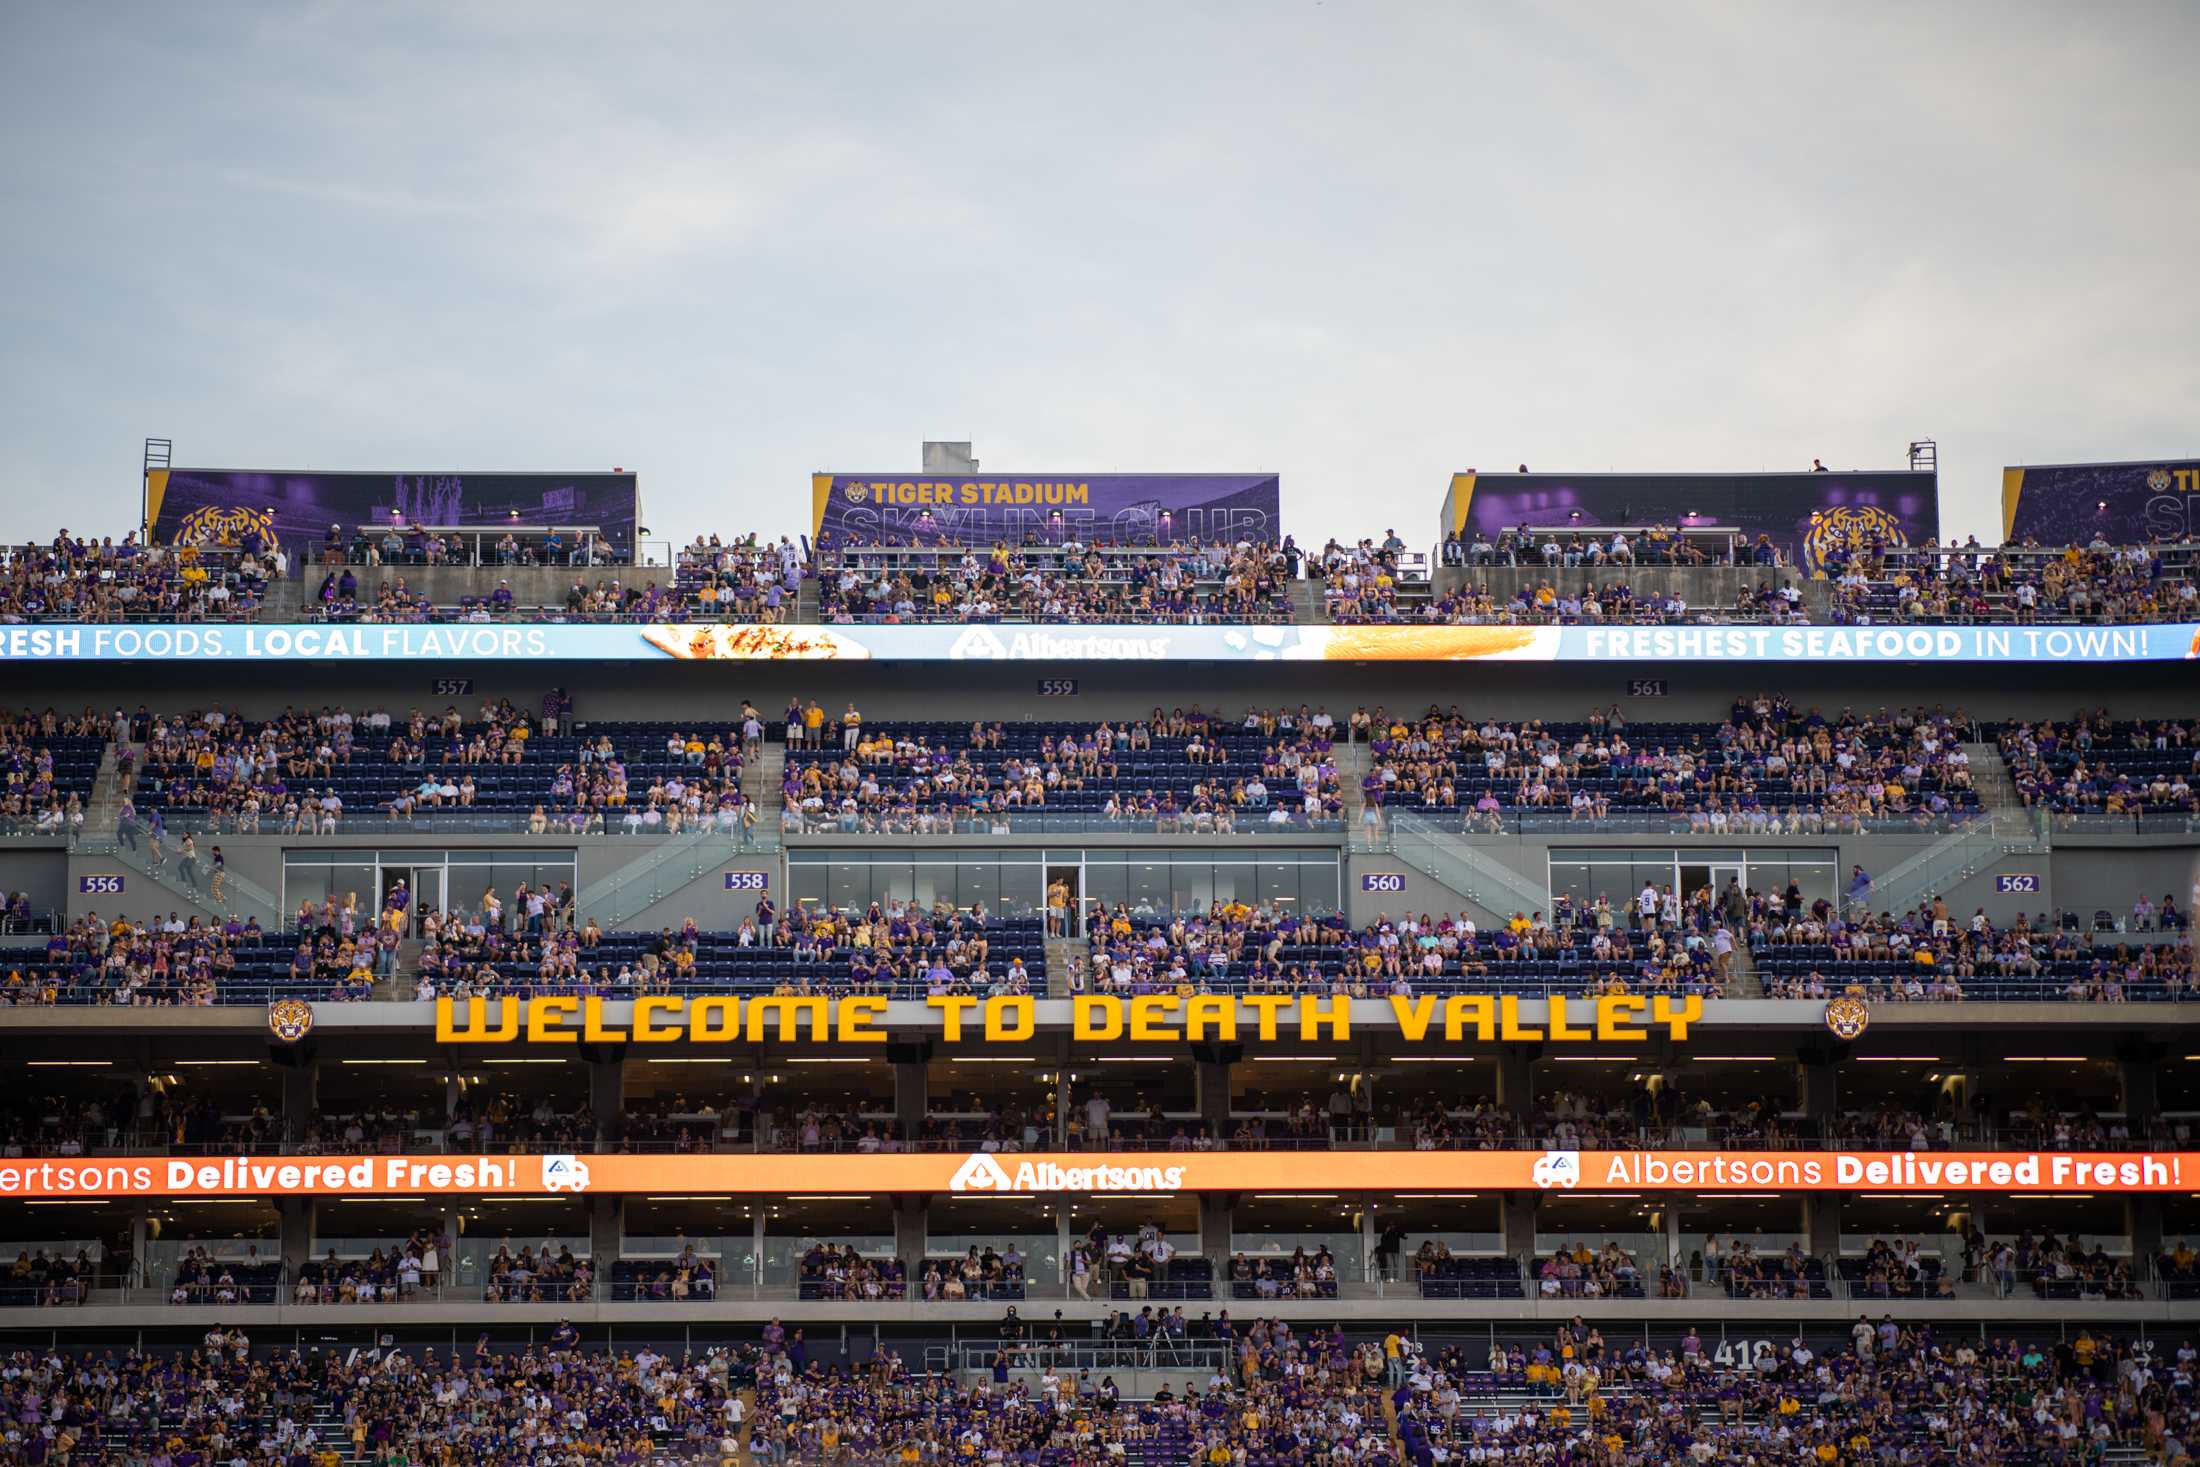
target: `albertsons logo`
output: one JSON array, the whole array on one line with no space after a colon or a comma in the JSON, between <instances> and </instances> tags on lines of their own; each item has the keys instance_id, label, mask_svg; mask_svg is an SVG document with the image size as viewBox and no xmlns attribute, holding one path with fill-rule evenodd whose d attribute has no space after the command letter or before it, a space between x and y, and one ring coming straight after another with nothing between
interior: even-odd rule
<instances>
[{"instance_id":1,"label":"albertsons logo","mask_svg":"<svg viewBox=\"0 0 2200 1467\"><path fill-rule=\"evenodd\" d=\"M1570 1150L1548 1150L1534 1162L1531 1177L1532 1184L1541 1189L1557 1188L1570 1190L1579 1183L1581 1170L1579 1152Z\"/></svg>"},{"instance_id":2,"label":"albertsons logo","mask_svg":"<svg viewBox=\"0 0 2200 1467\"><path fill-rule=\"evenodd\" d=\"M1183 1186L1183 1166L1122 1166L1066 1167L1051 1161L1018 1161L1012 1172L990 1153L972 1153L950 1178L948 1190L952 1193L974 1192L1177 1191Z\"/></svg>"},{"instance_id":3,"label":"albertsons logo","mask_svg":"<svg viewBox=\"0 0 2200 1467\"><path fill-rule=\"evenodd\" d=\"M1015 1190L1007 1173L990 1154L973 1152L950 1178L949 1188L950 1192L983 1191L1011 1191Z\"/></svg>"},{"instance_id":4,"label":"albertsons logo","mask_svg":"<svg viewBox=\"0 0 2200 1467\"><path fill-rule=\"evenodd\" d=\"M587 1165L571 1154L552 1154L542 1157L543 1187L548 1192L585 1192L591 1184Z\"/></svg>"},{"instance_id":5,"label":"albertsons logo","mask_svg":"<svg viewBox=\"0 0 2200 1467\"><path fill-rule=\"evenodd\" d=\"M948 657L953 660L1005 659L1011 656L1009 647L998 634L980 624L970 626L957 637L950 647Z\"/></svg>"},{"instance_id":6,"label":"albertsons logo","mask_svg":"<svg viewBox=\"0 0 2200 1467\"><path fill-rule=\"evenodd\" d=\"M1003 634L981 623L966 627L950 644L945 655L950 660L1159 660L1169 658L1172 642L1168 635L1145 635L1140 629L1120 626L1056 632L1042 627Z\"/></svg>"}]
</instances>

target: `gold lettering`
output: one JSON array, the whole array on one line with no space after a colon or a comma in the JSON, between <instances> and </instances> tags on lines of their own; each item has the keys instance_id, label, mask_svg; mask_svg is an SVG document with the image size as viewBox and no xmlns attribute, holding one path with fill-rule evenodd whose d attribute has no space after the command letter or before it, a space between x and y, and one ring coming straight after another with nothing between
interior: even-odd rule
<instances>
[{"instance_id":1,"label":"gold lettering","mask_svg":"<svg viewBox=\"0 0 2200 1467\"><path fill-rule=\"evenodd\" d=\"M875 1027L876 1022L883 1019L887 1011L888 999L880 994L847 998L838 1001L836 1040L841 1043L885 1043L889 1037L883 1030Z\"/></svg>"},{"instance_id":2,"label":"gold lettering","mask_svg":"<svg viewBox=\"0 0 2200 1467\"><path fill-rule=\"evenodd\" d=\"M764 1031L769 1021L777 1016L777 1040L788 1043L798 1038L798 1028L805 1020L810 1028L810 1041L821 1043L827 1040L830 1028L828 1004L826 998L773 995L751 999L748 1004L747 1039L754 1043L766 1037Z\"/></svg>"},{"instance_id":3,"label":"gold lettering","mask_svg":"<svg viewBox=\"0 0 2200 1467\"><path fill-rule=\"evenodd\" d=\"M1652 1022L1666 1025L1671 1038L1676 1041L1685 1040L1690 1025L1702 1018L1703 1009L1702 998L1694 995L1685 996L1677 1004L1668 996L1658 995L1652 1001Z\"/></svg>"},{"instance_id":4,"label":"gold lettering","mask_svg":"<svg viewBox=\"0 0 2200 1467\"><path fill-rule=\"evenodd\" d=\"M604 1000L597 996L591 996L583 999L584 1043L624 1042L629 1036L622 1030L607 1030L602 1027Z\"/></svg>"},{"instance_id":5,"label":"gold lettering","mask_svg":"<svg viewBox=\"0 0 2200 1467\"><path fill-rule=\"evenodd\" d=\"M1016 1042L1029 1039L1035 1031L1035 1001L1030 995L1004 995L986 999L984 1010L984 1034L987 1042Z\"/></svg>"},{"instance_id":6,"label":"gold lettering","mask_svg":"<svg viewBox=\"0 0 2200 1467\"><path fill-rule=\"evenodd\" d=\"M1544 1038L1543 1030L1523 1028L1519 1021L1520 998L1513 995L1505 995L1498 1001L1501 1018L1500 1037L1509 1042L1539 1041Z\"/></svg>"},{"instance_id":7,"label":"gold lettering","mask_svg":"<svg viewBox=\"0 0 2200 1467\"><path fill-rule=\"evenodd\" d=\"M1236 1001L1228 995L1201 995L1188 998L1185 1003L1187 1040L1197 1042L1210 1037L1225 1040L1235 1040L1237 1036Z\"/></svg>"},{"instance_id":8,"label":"gold lettering","mask_svg":"<svg viewBox=\"0 0 2200 1467\"><path fill-rule=\"evenodd\" d=\"M1645 998L1625 995L1606 995L1597 1000L1597 1038L1604 1041L1631 1041L1648 1039L1648 1031L1629 1022L1639 1023L1648 1010L1649 1004Z\"/></svg>"},{"instance_id":9,"label":"gold lettering","mask_svg":"<svg viewBox=\"0 0 2200 1467\"><path fill-rule=\"evenodd\" d=\"M1124 1014L1121 1000L1113 997L1093 995L1081 995L1073 998L1073 1038L1078 1041L1108 1041L1121 1038L1124 1026Z\"/></svg>"},{"instance_id":10,"label":"gold lettering","mask_svg":"<svg viewBox=\"0 0 2200 1467\"><path fill-rule=\"evenodd\" d=\"M1278 1014L1284 1009L1292 1005L1294 1001L1289 995L1249 995L1242 1000L1244 1005L1253 1009L1259 1014L1258 1037L1263 1040L1275 1040L1278 1036Z\"/></svg>"},{"instance_id":11,"label":"gold lettering","mask_svg":"<svg viewBox=\"0 0 2200 1467\"><path fill-rule=\"evenodd\" d=\"M1586 1040L1593 1037L1593 1029L1568 1024L1566 1018L1566 1000L1564 996L1554 993L1549 997L1549 1037L1553 1040Z\"/></svg>"},{"instance_id":12,"label":"gold lettering","mask_svg":"<svg viewBox=\"0 0 2200 1467\"><path fill-rule=\"evenodd\" d=\"M578 1043L579 1035L568 1028L553 1023L554 1019L562 1017L578 1017L582 1002L578 996L545 996L531 999L528 1004L527 1036L530 1043Z\"/></svg>"},{"instance_id":13,"label":"gold lettering","mask_svg":"<svg viewBox=\"0 0 2200 1467\"><path fill-rule=\"evenodd\" d=\"M696 1043L723 1043L736 1042L741 1038L740 1015L740 999L728 996L711 996L694 1001L688 1005L690 1038Z\"/></svg>"},{"instance_id":14,"label":"gold lettering","mask_svg":"<svg viewBox=\"0 0 2200 1467\"><path fill-rule=\"evenodd\" d=\"M939 1009L942 1015L944 1042L960 1042L964 1013L979 1002L975 997L956 995L934 995L927 998L927 1005Z\"/></svg>"},{"instance_id":15,"label":"gold lettering","mask_svg":"<svg viewBox=\"0 0 2200 1467\"><path fill-rule=\"evenodd\" d=\"M487 1017L487 998L477 996L467 999L468 1024L464 1029L455 1028L451 1023L455 1001L447 997L437 999L437 1043L501 1043L513 1041L519 1034L519 1000L510 996L498 1000L498 1024L493 1028L489 1027Z\"/></svg>"},{"instance_id":16,"label":"gold lettering","mask_svg":"<svg viewBox=\"0 0 2200 1467\"><path fill-rule=\"evenodd\" d=\"M633 1011L633 1040L639 1043L667 1043L676 1041L683 1036L683 1028L675 1024L661 1026L652 1022L653 1016L660 1013L670 1016L678 1016L686 1006L683 1000L672 995L649 995L635 1000Z\"/></svg>"},{"instance_id":17,"label":"gold lettering","mask_svg":"<svg viewBox=\"0 0 2200 1467\"><path fill-rule=\"evenodd\" d=\"M1410 1005L1404 996L1394 994L1388 997L1404 1041L1417 1042L1424 1038L1432 1021L1437 999L1432 995L1423 995L1412 1000Z\"/></svg>"},{"instance_id":18,"label":"gold lettering","mask_svg":"<svg viewBox=\"0 0 2200 1467\"><path fill-rule=\"evenodd\" d=\"M1329 1029L1328 1038L1340 1041L1350 1039L1350 998L1339 995L1327 1001L1326 1007L1322 1000L1312 995L1303 995L1299 1001L1301 1042L1315 1042L1323 1037L1322 1029Z\"/></svg>"},{"instance_id":19,"label":"gold lettering","mask_svg":"<svg viewBox=\"0 0 2200 1467\"><path fill-rule=\"evenodd\" d=\"M1181 1007L1181 1000L1174 994L1135 995L1130 1001L1130 1038L1134 1041L1173 1041L1183 1038L1182 1031L1172 1021Z\"/></svg>"},{"instance_id":20,"label":"gold lettering","mask_svg":"<svg viewBox=\"0 0 2200 1467\"><path fill-rule=\"evenodd\" d=\"M1448 998L1445 1005L1445 1038L1453 1043L1463 1039L1466 1026L1471 1022L1475 1031L1474 1037L1481 1042L1489 1042L1495 1039L1497 1031L1496 1000L1490 995L1462 995Z\"/></svg>"}]
</instances>

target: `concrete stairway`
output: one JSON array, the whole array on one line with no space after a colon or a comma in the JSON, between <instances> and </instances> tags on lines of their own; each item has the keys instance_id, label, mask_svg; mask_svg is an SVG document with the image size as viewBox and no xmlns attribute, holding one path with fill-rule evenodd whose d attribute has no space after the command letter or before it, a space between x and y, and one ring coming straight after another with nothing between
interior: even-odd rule
<instances>
[{"instance_id":1,"label":"concrete stairway","mask_svg":"<svg viewBox=\"0 0 2200 1467\"><path fill-rule=\"evenodd\" d=\"M378 979L371 992L372 999L379 1001L411 1001L415 996L419 957L425 945L422 939L407 936L399 945L397 966L393 975Z\"/></svg>"},{"instance_id":2,"label":"concrete stairway","mask_svg":"<svg viewBox=\"0 0 2200 1467\"><path fill-rule=\"evenodd\" d=\"M1045 945L1047 980L1047 997L1060 998L1069 996L1068 980L1074 966L1082 962L1086 956L1087 948L1085 940L1076 938L1048 938Z\"/></svg>"},{"instance_id":3,"label":"concrete stairway","mask_svg":"<svg viewBox=\"0 0 2200 1467\"><path fill-rule=\"evenodd\" d=\"M109 831L83 836L71 849L78 858L124 867L130 874L130 894L111 908L129 914L156 911L164 907L193 912L211 920L226 920L229 916L256 917L268 928L281 928L286 917L275 894L232 871L225 879L223 899L216 901L212 895L207 860L208 842L202 841L197 885L186 884L180 871L179 840L170 839L161 868L155 870L150 861L149 844L142 834L135 849L122 845L109 827ZM137 900L139 893L149 894L150 907Z\"/></svg>"},{"instance_id":4,"label":"concrete stairway","mask_svg":"<svg viewBox=\"0 0 2200 1467\"><path fill-rule=\"evenodd\" d=\"M1347 835L1356 838L1364 833L1371 834L1363 825L1366 807L1362 782L1372 764L1368 745L1359 743L1338 743L1333 748L1342 795L1344 824Z\"/></svg>"},{"instance_id":5,"label":"concrete stairway","mask_svg":"<svg viewBox=\"0 0 2200 1467\"><path fill-rule=\"evenodd\" d=\"M766 738L759 755L745 760L742 772L743 794L756 805L764 822L776 821L781 805L780 795L786 763L785 744Z\"/></svg>"},{"instance_id":6,"label":"concrete stairway","mask_svg":"<svg viewBox=\"0 0 2200 1467\"><path fill-rule=\"evenodd\" d=\"M86 806L84 833L72 846L78 856L111 862L136 874L130 880L134 891L147 894L153 903L193 911L210 919L255 916L268 926L281 927L284 916L276 895L232 870L225 876L223 898L217 902L212 893L209 863L213 839L200 835L200 867L196 885L186 883L180 869L180 835L171 835L161 867L156 871L150 860L150 840L141 832L136 848L125 846L116 836L118 817L131 787L123 778L118 753L125 745L108 744ZM135 899L117 904L121 911L139 911ZM142 758L142 745L129 745L133 757Z\"/></svg>"},{"instance_id":7,"label":"concrete stairway","mask_svg":"<svg viewBox=\"0 0 2200 1467\"><path fill-rule=\"evenodd\" d=\"M1973 787L1984 807L1993 812L1998 823L2005 812L2022 812L2024 808L2006 763L1995 744L1988 742L1967 742L1962 746L1968 758Z\"/></svg>"},{"instance_id":8,"label":"concrete stairway","mask_svg":"<svg viewBox=\"0 0 2200 1467\"><path fill-rule=\"evenodd\" d=\"M1727 987L1727 997L1739 999L1763 998L1765 994L1761 976L1755 968L1752 954L1745 935L1737 934L1736 946L1733 954L1730 977Z\"/></svg>"},{"instance_id":9,"label":"concrete stairway","mask_svg":"<svg viewBox=\"0 0 2200 1467\"><path fill-rule=\"evenodd\" d=\"M143 756L143 745L122 745L110 742L105 749L94 784L86 804L85 831L110 834L115 828L121 807L134 781L126 782L122 779L119 755L125 748L132 754L133 771Z\"/></svg>"}]
</instances>

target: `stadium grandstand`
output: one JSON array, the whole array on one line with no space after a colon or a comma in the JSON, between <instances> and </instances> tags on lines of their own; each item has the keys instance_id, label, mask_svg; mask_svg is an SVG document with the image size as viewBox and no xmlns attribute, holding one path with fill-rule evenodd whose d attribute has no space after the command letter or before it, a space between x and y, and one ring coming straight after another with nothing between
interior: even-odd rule
<instances>
[{"instance_id":1,"label":"stadium grandstand","mask_svg":"<svg viewBox=\"0 0 2200 1467\"><path fill-rule=\"evenodd\" d=\"M485 476L396 518L368 484L338 519L219 501L222 471L168 471L137 533L17 544L0 567L0 1075L0 1461L196 1467L717 1462L1827 1464L2173 1463L2200 1437L2200 1005L2192 948L2200 822L2194 542L2108 533L2080 543L1940 544L1930 473L1658 476L1458 475L1433 533L1302 544L1283 527L1274 474L980 476L819 474L807 527L652 543L634 513L632 477Z\"/></svg>"}]
</instances>

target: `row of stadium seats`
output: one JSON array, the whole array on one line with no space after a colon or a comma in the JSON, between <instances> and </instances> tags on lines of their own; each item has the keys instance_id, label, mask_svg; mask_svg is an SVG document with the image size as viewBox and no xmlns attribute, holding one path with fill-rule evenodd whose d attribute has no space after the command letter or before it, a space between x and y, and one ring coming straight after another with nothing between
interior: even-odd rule
<instances>
[{"instance_id":1,"label":"row of stadium seats","mask_svg":"<svg viewBox=\"0 0 2200 1467\"><path fill-rule=\"evenodd\" d=\"M642 806L652 785L673 780L710 786L739 778L740 739L696 724L636 722L595 724L578 734L528 738L520 763L462 763L456 757L474 730L454 741L436 737L425 739L422 762L392 762L387 741L361 738L349 762L337 764L326 773L285 779L287 785L334 791L352 814L369 813L428 783L451 786L470 780L475 788L468 809L523 813L539 805L554 811L574 807L577 786L611 769L605 760L583 760L583 750L594 752L600 739L609 738L624 782L624 804ZM145 767L132 797L142 812L206 804L211 781L193 769L154 763ZM666 741L675 734L694 734L707 742L716 737L727 746L722 769L716 773L667 752ZM216 748L256 737L256 728L247 725Z\"/></svg>"}]
</instances>

